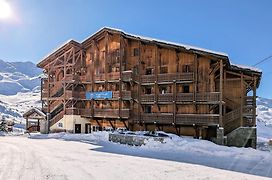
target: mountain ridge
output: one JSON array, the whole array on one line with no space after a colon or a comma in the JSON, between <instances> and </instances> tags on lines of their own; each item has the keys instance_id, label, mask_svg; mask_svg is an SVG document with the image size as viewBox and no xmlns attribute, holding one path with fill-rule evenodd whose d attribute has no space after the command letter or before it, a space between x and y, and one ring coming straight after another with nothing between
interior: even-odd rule
<instances>
[{"instance_id":1,"label":"mountain ridge","mask_svg":"<svg viewBox=\"0 0 272 180\"><path fill-rule=\"evenodd\" d=\"M1 59L0 60L0 94L7 95L14 95L18 93L19 92L29 92L39 88L40 86L40 75L42 74L42 70L38 68L35 64L29 61L25 62L7 62Z\"/></svg>"}]
</instances>

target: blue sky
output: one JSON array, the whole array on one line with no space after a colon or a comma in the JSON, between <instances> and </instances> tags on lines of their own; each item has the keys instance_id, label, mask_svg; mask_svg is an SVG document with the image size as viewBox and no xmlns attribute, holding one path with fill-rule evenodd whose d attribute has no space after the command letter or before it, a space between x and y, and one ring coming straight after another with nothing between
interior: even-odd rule
<instances>
[{"instance_id":1,"label":"blue sky","mask_svg":"<svg viewBox=\"0 0 272 180\"><path fill-rule=\"evenodd\" d=\"M8 0L14 13L13 17L9 19L0 19L0 59L8 61L31 61L35 63L65 41L71 38L80 41L84 39L104 26L108 26L122 29L127 32L201 47L213 50L225 52L229 55L232 62L238 64L253 65L260 60L272 54L272 25L271 21L272 17L272 1L268 0L257 1L253 0L228 0L222 1L214 0L196 1L175 0L171 1L149 0L128 1L124 0L109 1L103 0L18 0ZM272 60L257 66L264 71L261 85L257 92L259 96L272 98L271 88L272 68Z\"/></svg>"}]
</instances>

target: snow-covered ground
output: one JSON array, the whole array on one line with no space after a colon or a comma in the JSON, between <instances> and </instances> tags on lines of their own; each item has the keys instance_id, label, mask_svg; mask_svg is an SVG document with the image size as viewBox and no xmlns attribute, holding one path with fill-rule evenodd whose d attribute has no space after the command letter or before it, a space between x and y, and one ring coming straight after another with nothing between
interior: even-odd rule
<instances>
[{"instance_id":1,"label":"snow-covered ground","mask_svg":"<svg viewBox=\"0 0 272 180\"><path fill-rule=\"evenodd\" d=\"M170 140L163 144L156 142L147 142L147 146L135 147L107 142L108 134L104 132L89 134L75 135L60 133L61 134L39 135L31 135L31 138L14 136L0 137L0 153L2 156L0 159L0 179L65 179L124 179L211 179L266 179L263 176L272 176L271 170L272 166L271 162L272 156L270 153L248 149L232 148L215 145L210 142L190 139L177 138ZM262 176L256 176L249 174L257 174Z\"/></svg>"},{"instance_id":2,"label":"snow-covered ground","mask_svg":"<svg viewBox=\"0 0 272 180\"><path fill-rule=\"evenodd\" d=\"M16 121L17 122L23 122L24 124L25 120L22 117L23 113L24 113L28 110L33 107L39 107L41 106L40 95L40 91L35 91L33 92L26 92L24 93L20 92L15 95L12 95L8 96L0 94L0 114L8 119L12 119Z\"/></svg>"}]
</instances>

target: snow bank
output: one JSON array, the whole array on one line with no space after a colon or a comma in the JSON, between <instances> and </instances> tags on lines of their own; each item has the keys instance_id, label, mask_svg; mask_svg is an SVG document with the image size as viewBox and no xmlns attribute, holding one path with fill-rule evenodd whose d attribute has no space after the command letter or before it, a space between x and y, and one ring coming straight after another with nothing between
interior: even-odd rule
<instances>
[{"instance_id":1,"label":"snow bank","mask_svg":"<svg viewBox=\"0 0 272 180\"><path fill-rule=\"evenodd\" d=\"M170 136L173 138L166 138L163 144L152 139L147 140L143 146L132 146L110 142L108 140L109 136L109 132L97 132L90 134L77 134L59 133L44 135L46 134L30 134L29 138L36 139L57 139L69 141L77 141L87 143L89 143L92 151L102 152L148 158L179 162L183 162L208 166L223 169L247 173L252 174L272 177L272 168L271 164L272 160L272 153L253 149L251 148L243 148L220 146L205 140L199 140L186 137ZM96 148L91 148L93 144L95 144Z\"/></svg>"},{"instance_id":2,"label":"snow bank","mask_svg":"<svg viewBox=\"0 0 272 180\"><path fill-rule=\"evenodd\" d=\"M43 134L37 133L31 133L29 137L29 138L36 139L58 139L70 141L86 141L97 142L101 142L108 141L109 137L109 133L107 132L95 132L91 134L73 134L62 132L60 133Z\"/></svg>"}]
</instances>

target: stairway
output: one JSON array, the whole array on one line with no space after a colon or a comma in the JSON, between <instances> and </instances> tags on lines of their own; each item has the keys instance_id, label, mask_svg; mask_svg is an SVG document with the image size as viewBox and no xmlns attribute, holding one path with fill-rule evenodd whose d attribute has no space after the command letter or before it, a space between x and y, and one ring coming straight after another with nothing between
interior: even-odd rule
<instances>
[{"instance_id":1,"label":"stairway","mask_svg":"<svg viewBox=\"0 0 272 180\"><path fill-rule=\"evenodd\" d=\"M55 109L51 114L50 125L50 127L56 123L63 118L64 114L63 108L63 104L61 104L56 108Z\"/></svg>"}]
</instances>

